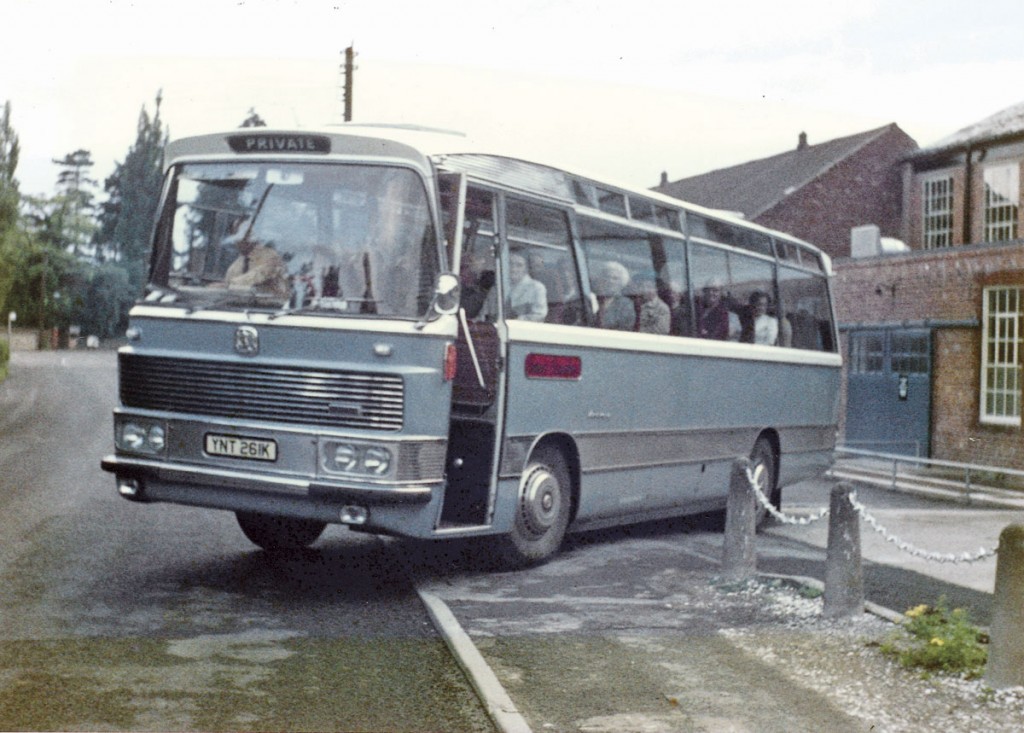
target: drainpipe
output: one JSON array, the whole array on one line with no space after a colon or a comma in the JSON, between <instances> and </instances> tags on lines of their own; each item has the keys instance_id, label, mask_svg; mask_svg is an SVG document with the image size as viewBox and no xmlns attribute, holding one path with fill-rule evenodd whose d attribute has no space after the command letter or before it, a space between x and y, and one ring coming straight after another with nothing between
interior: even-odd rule
<instances>
[{"instance_id":1,"label":"drainpipe","mask_svg":"<svg viewBox=\"0 0 1024 733\"><path fill-rule=\"evenodd\" d=\"M972 199L973 151L972 146L969 142L966 149L965 184L965 188L963 209L964 213L963 218L963 239L962 244L967 245L972 243L971 233L972 229Z\"/></svg>"}]
</instances>

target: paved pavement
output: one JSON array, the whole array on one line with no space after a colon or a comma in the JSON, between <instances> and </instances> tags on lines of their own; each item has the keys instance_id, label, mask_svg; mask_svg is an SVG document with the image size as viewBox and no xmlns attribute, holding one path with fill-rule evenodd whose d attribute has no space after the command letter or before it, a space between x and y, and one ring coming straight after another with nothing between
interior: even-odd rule
<instances>
[{"instance_id":1,"label":"paved pavement","mask_svg":"<svg viewBox=\"0 0 1024 733\"><path fill-rule=\"evenodd\" d=\"M779 672L738 649L723 630L779 629L778 609L769 608L758 595L737 593L719 576L723 535L703 529L692 519L571 537L561 555L544 566L515 573L449 572L420 574L419 589L436 621L475 682L501 731L865 731L867 724L846 714L827 699L780 677ZM930 563L902 552L882 537L862 529L867 597L892 602L891 612L947 596L953 606L968 605L979 622L986 622L996 568L994 559L972 564ZM1001 528L1024 517L1020 510L967 509L943 504L927 505L878 495L873 515L888 529L916 547L942 553L958 553L996 546ZM758 570L763 573L823 577L827 520L807 526L773 525L758 542ZM785 494L785 511L804 516L827 504L832 481L806 482Z\"/></svg>"}]
</instances>

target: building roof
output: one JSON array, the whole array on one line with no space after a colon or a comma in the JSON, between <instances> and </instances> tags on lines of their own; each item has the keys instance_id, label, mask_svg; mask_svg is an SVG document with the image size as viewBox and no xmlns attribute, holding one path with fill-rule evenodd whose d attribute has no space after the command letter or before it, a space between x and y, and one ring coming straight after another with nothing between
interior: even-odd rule
<instances>
[{"instance_id":1,"label":"building roof","mask_svg":"<svg viewBox=\"0 0 1024 733\"><path fill-rule=\"evenodd\" d=\"M1024 101L974 123L916 152L912 157L924 157L935 153L991 141L1014 135L1024 135Z\"/></svg>"},{"instance_id":2,"label":"building roof","mask_svg":"<svg viewBox=\"0 0 1024 733\"><path fill-rule=\"evenodd\" d=\"M748 219L754 219L770 209L780 201L814 180L876 139L898 128L894 122L883 127L813 145L807 145L805 133L800 133L797 149L762 159L748 162L657 186L652 190L693 203L738 212Z\"/></svg>"}]
</instances>

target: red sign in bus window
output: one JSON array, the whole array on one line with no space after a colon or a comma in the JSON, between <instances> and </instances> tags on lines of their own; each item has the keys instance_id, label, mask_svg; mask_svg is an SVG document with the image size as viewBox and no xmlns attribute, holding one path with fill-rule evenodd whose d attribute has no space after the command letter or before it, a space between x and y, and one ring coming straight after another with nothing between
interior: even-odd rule
<instances>
[{"instance_id":1,"label":"red sign in bus window","mask_svg":"<svg viewBox=\"0 0 1024 733\"><path fill-rule=\"evenodd\" d=\"M525 366L525 373L528 378L559 379L580 379L582 368L581 358L577 356L531 353L526 357Z\"/></svg>"}]
</instances>

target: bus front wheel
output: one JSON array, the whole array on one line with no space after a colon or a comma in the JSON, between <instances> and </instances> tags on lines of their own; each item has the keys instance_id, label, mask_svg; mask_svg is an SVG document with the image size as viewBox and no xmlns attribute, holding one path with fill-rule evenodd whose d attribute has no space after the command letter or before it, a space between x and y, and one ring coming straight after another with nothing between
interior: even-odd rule
<instances>
[{"instance_id":1,"label":"bus front wheel","mask_svg":"<svg viewBox=\"0 0 1024 733\"><path fill-rule=\"evenodd\" d=\"M523 567L543 562L555 554L561 547L569 521L571 505L571 484L568 470L560 452L553 448L539 448L531 458L520 480L516 506L516 513L510 533L502 538L501 564L506 567Z\"/></svg>"},{"instance_id":2,"label":"bus front wheel","mask_svg":"<svg viewBox=\"0 0 1024 733\"><path fill-rule=\"evenodd\" d=\"M318 521L277 516L253 512L237 511L236 515L237 521L246 537L256 545L265 550L280 550L304 548L316 541L325 529L326 524Z\"/></svg>"}]
</instances>

